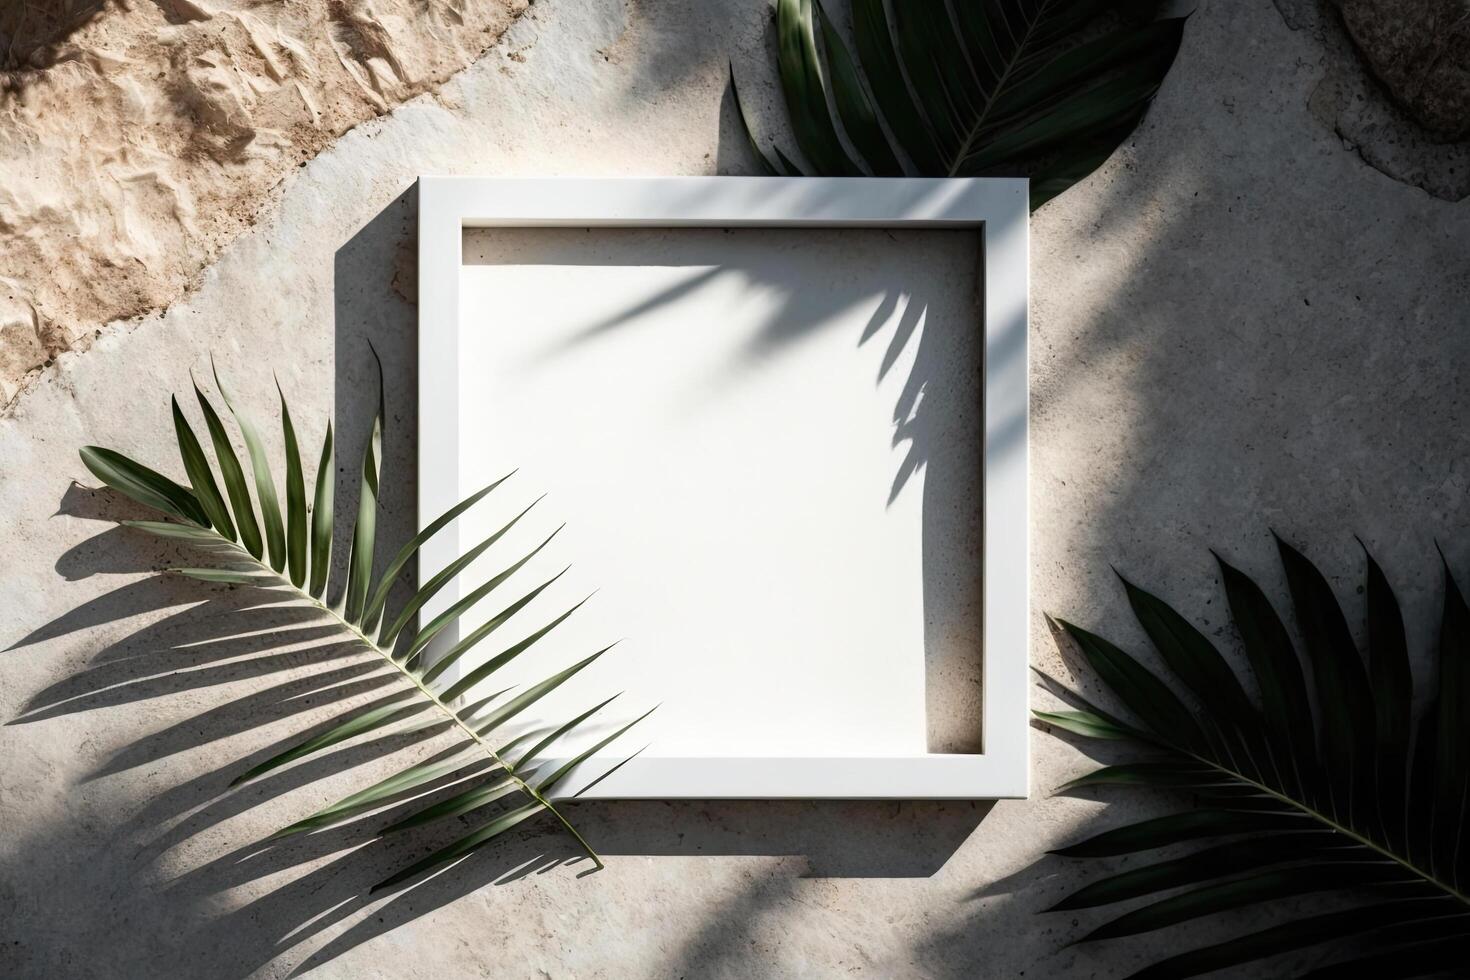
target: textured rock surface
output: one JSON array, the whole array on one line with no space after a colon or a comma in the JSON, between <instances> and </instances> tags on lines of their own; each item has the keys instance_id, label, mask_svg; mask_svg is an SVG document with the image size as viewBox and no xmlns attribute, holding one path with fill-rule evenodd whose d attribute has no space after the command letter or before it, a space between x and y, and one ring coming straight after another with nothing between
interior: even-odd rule
<instances>
[{"instance_id":1,"label":"textured rock surface","mask_svg":"<svg viewBox=\"0 0 1470 980\"><path fill-rule=\"evenodd\" d=\"M1470 140L1449 140L1414 118L1376 76L1344 26L1344 17L1331 0L1274 0L1289 28L1308 32L1316 43L1315 61L1321 78L1308 95L1312 115L1359 154L1364 161L1388 176L1420 188L1437 197L1456 202L1470 196ZM1455 86L1462 84L1451 79L1442 91L1441 102L1454 97ZM1440 61L1448 63L1465 56L1463 51L1446 51ZM1411 25L1403 27L1406 35L1419 30Z\"/></svg>"},{"instance_id":2,"label":"textured rock surface","mask_svg":"<svg viewBox=\"0 0 1470 980\"><path fill-rule=\"evenodd\" d=\"M542 0L487 56L442 89L352 131L284 182L279 200L167 311L103 333L89 353L61 355L0 424L0 551L6 555L0 649L0 721L0 756L0 975L22 977L285 977L307 966L319 977L1076 977L1118 977L1179 948L1180 933L1064 949L1096 916L1037 914L1098 870L1041 856L1090 820L1102 826L1167 805L1157 800L1047 797L1086 764L1072 746L1034 731L1033 799L989 806L763 803L596 804L576 807L578 821L609 858L606 873L534 872L570 851L550 828L534 827L416 890L366 902L360 892L423 843L353 851L332 832L256 855L255 840L363 781L352 747L306 775L294 770L233 795L224 786L238 765L323 719L318 692L332 683L361 698L372 686L359 663L307 633L262 638L265 628L310 628L242 611L243 597L146 577L178 556L106 522L127 512L73 485L79 443L114 445L171 468L167 397L214 351L263 415L273 411L270 372L277 371L308 443L336 408L343 446L360 446L373 340L390 369L387 523L401 530L413 509L414 411L414 311L392 284L412 231L411 183L418 172L556 174L748 172L749 162L722 89L730 56L758 107L772 107L762 4ZM1041 617L1053 611L1137 645L1110 563L1161 592L1228 645L1208 546L1282 590L1266 529L1276 527L1321 562L1356 618L1361 534L1401 592L1417 644L1428 644L1438 601L1436 537L1461 576L1470 576L1465 374L1470 368L1470 223L1464 210L1379 174L1310 113L1325 54L1313 32L1288 30L1266 0L1204 5L1191 21L1178 63L1145 127L1103 171L1038 214L1033 226L1033 664L1069 676ZM1280 977L1319 961L1310 951L1236 976ZM1250 912L1188 936L1220 939L1265 921Z\"/></svg>"},{"instance_id":3,"label":"textured rock surface","mask_svg":"<svg viewBox=\"0 0 1470 980\"><path fill-rule=\"evenodd\" d=\"M1470 0L1338 0L1344 23L1378 77L1424 126L1446 139L1462 139L1470 135Z\"/></svg>"},{"instance_id":4,"label":"textured rock surface","mask_svg":"<svg viewBox=\"0 0 1470 980\"><path fill-rule=\"evenodd\" d=\"M24 375L61 350L87 343L95 326L165 306L182 294L224 245L248 226L282 178L347 129L436 85L477 57L525 7L528 0L290 0L278 4L242 0L186 0L86 3L75 0L33 0L7 6L0 27L6 62L0 74L0 265L7 278L0 369L0 405L9 400Z\"/></svg>"}]
</instances>

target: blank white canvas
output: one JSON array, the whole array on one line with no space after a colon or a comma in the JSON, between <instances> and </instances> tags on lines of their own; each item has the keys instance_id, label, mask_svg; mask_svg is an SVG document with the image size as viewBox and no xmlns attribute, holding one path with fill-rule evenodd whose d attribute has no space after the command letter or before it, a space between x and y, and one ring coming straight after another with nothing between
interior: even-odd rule
<instances>
[{"instance_id":1,"label":"blank white canvas","mask_svg":"<svg viewBox=\"0 0 1470 980\"><path fill-rule=\"evenodd\" d=\"M467 583L481 581L528 551L565 520L567 527L497 595L519 595L570 565L568 572L496 634L505 646L597 591L547 642L495 678L494 689L529 680L624 637L604 659L539 705L529 723L560 721L620 689L629 693L601 716L613 723L657 702L661 707L632 734L606 751L610 762L647 742L642 758L920 756L928 750L936 662L962 699L978 702L980 642L980 397L979 232L974 229L466 228L458 312L458 499L517 467L516 475L461 521L460 548L469 548L545 492L547 496L471 570ZM925 495L926 461L939 453L947 470L944 496Z\"/></svg>"}]
</instances>

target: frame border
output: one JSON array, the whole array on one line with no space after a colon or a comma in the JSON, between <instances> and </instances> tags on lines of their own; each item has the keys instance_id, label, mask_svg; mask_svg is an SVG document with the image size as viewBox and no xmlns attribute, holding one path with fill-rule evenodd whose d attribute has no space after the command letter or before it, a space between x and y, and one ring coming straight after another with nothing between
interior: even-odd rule
<instances>
[{"instance_id":1,"label":"frame border","mask_svg":"<svg viewBox=\"0 0 1470 980\"><path fill-rule=\"evenodd\" d=\"M1029 287L1029 181L1010 178L797 178L767 177L575 178L498 178L421 176L418 181L419 427L418 527L424 526L457 502L459 297L464 227L692 227L975 227L981 232L985 338L983 360L982 753L820 758L634 757L605 782L574 772L556 795L592 799L1023 799L1029 790L1029 554L1028 531L1029 391L1027 347ZM421 580L461 553L457 532L427 541L418 557ZM451 583L433 605L440 610L457 599L458 583Z\"/></svg>"}]
</instances>

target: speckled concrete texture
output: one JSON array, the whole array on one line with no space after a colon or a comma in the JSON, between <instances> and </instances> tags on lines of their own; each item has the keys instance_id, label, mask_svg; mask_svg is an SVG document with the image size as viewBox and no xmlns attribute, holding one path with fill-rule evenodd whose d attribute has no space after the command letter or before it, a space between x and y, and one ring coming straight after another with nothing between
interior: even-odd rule
<instances>
[{"instance_id":1,"label":"speckled concrete texture","mask_svg":"<svg viewBox=\"0 0 1470 980\"><path fill-rule=\"evenodd\" d=\"M723 85L730 56L770 129L769 29L762 4L541 0L487 56L441 88L351 132L288 180L275 207L223 252L196 290L157 316L106 329L87 353L63 355L0 424L0 648L0 974L16 977L777 977L1119 977L1191 939L1214 940L1267 920L1249 912L1207 928L1064 949L1097 916L1037 914L1101 869L1043 856L1066 838L1169 805L1155 799L1048 796L1087 764L1075 746L1033 731L1035 799L994 804L595 803L572 808L609 863L598 875L548 865L573 853L550 828L532 828L416 890L365 900L365 886L425 847L417 841L353 848L335 831L261 851L254 841L364 781L358 746L228 794L237 765L323 720L327 695L366 699L378 683L366 664L307 619L249 609L249 596L148 575L178 555L108 521L131 512L90 485L75 451L84 442L114 446L166 466L172 459L167 398L215 355L262 413L272 410L274 369L309 445L335 409L346 446L361 444L374 341L389 370L388 486L412 473L414 423L411 184L416 173L561 174L750 172ZM1042 617L1052 611L1137 645L1110 563L1173 601L1228 644L1209 546L1279 588L1267 529L1276 528L1321 563L1355 614L1362 561L1354 533L1370 544L1404 598L1416 642L1428 644L1437 597L1436 538L1467 576L1465 374L1470 364L1470 212L1372 170L1313 115L1307 102L1324 68L1311 34L1288 29L1269 0L1201 4L1154 112L1104 171L1037 214L1033 227L1033 664L1070 678ZM1311 951L1236 976L1283 977L1318 960ZM387 523L401 530L415 509L411 492L387 496Z\"/></svg>"}]
</instances>

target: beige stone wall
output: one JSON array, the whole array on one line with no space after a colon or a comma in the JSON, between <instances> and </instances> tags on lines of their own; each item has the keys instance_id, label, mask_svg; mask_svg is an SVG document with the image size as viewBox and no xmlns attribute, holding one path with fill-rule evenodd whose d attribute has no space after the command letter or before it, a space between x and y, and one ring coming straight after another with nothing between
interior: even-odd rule
<instances>
[{"instance_id":1,"label":"beige stone wall","mask_svg":"<svg viewBox=\"0 0 1470 980\"><path fill-rule=\"evenodd\" d=\"M527 6L529 0L157 0L84 4L63 0L30 0L8 6L0 22L0 44L7 51L0 74L0 383L0 404L8 402L27 375L62 351L88 345L97 326L167 307L193 285L224 246L248 227L276 193L284 177L352 127L436 86L477 58Z\"/></svg>"}]
</instances>

